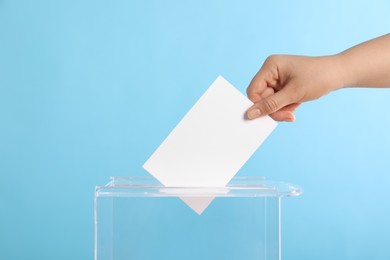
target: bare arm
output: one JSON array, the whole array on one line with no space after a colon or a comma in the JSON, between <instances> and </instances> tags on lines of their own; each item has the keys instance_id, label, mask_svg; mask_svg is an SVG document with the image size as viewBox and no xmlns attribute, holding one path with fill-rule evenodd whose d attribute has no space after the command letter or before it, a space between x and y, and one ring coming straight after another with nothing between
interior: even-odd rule
<instances>
[{"instance_id":1,"label":"bare arm","mask_svg":"<svg viewBox=\"0 0 390 260\"><path fill-rule=\"evenodd\" d=\"M390 87L390 34L362 43L336 55L315 57L284 55L273 55L267 58L262 67L251 82L247 90L248 97L255 103L248 111L247 115L249 119L253 119L263 115L269 115L279 121L294 121L295 117L293 113L298 106L303 102L316 99L334 90L345 87Z\"/></svg>"},{"instance_id":2,"label":"bare arm","mask_svg":"<svg viewBox=\"0 0 390 260\"><path fill-rule=\"evenodd\" d=\"M337 55L341 62L344 68L344 83L343 87L390 87L390 34L365 42L349 49Z\"/></svg>"}]
</instances>

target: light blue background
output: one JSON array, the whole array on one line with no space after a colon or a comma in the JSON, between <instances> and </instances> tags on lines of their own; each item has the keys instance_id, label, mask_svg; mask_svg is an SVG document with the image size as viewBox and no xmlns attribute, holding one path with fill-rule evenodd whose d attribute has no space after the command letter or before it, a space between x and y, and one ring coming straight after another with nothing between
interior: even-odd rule
<instances>
[{"instance_id":1,"label":"light blue background","mask_svg":"<svg viewBox=\"0 0 390 260\"><path fill-rule=\"evenodd\" d=\"M0 259L93 259L93 194L95 185L105 184L111 175L133 175L146 174L140 167L216 77L221 74L243 92L267 56L273 53L316 55L333 54L360 42L390 32L390 2L386 1L175 1L99 1L85 0L63 1L40 0L34 1L0 0ZM282 123L238 174L243 175L263 175L270 179L287 181L301 185L305 191L304 196L285 200L283 210L283 259L390 259L390 198L390 117L389 113L390 89L345 89L333 93L317 101L305 104L298 110L296 123Z\"/></svg>"}]
</instances>

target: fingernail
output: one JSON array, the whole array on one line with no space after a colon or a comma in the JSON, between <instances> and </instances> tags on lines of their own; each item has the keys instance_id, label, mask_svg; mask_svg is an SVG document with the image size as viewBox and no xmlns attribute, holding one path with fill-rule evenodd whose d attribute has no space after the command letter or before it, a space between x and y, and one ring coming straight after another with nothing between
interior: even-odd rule
<instances>
[{"instance_id":1,"label":"fingernail","mask_svg":"<svg viewBox=\"0 0 390 260\"><path fill-rule=\"evenodd\" d=\"M248 119L254 119L261 116L261 113L259 109L258 108L254 108L256 109L253 109L249 111L248 111L247 115Z\"/></svg>"}]
</instances>

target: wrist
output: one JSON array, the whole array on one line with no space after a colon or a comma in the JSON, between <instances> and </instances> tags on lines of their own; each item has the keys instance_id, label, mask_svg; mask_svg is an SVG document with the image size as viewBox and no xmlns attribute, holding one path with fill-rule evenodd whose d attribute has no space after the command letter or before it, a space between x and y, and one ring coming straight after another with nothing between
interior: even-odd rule
<instances>
[{"instance_id":1,"label":"wrist","mask_svg":"<svg viewBox=\"0 0 390 260\"><path fill-rule=\"evenodd\" d=\"M334 84L335 90L343 88L349 87L353 84L351 81L351 77L350 77L347 69L348 67L345 56L341 53L336 55L330 56L331 60L332 58L331 64L333 64L334 76L335 81Z\"/></svg>"}]
</instances>

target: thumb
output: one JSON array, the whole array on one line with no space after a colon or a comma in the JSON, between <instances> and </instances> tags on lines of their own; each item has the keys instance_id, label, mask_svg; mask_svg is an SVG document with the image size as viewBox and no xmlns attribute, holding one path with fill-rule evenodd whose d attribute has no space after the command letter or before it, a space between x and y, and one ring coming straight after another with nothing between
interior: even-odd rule
<instances>
[{"instance_id":1,"label":"thumb","mask_svg":"<svg viewBox=\"0 0 390 260\"><path fill-rule=\"evenodd\" d=\"M259 117L262 116L268 115L274 112L279 110L284 107L290 104L294 103L293 97L293 93L289 93L291 92L285 86L285 88L266 98L261 100L248 109L247 114L247 118L250 119L254 119Z\"/></svg>"}]
</instances>

